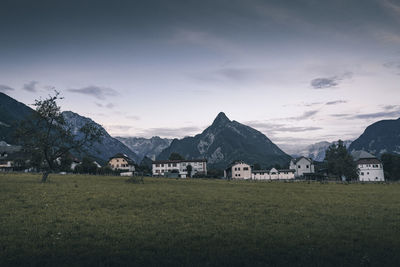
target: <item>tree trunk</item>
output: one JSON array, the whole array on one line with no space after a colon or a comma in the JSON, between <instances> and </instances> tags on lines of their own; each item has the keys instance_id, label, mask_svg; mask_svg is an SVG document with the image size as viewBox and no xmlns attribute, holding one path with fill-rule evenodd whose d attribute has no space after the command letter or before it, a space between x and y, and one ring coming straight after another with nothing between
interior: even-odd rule
<instances>
[{"instance_id":1,"label":"tree trunk","mask_svg":"<svg viewBox=\"0 0 400 267\"><path fill-rule=\"evenodd\" d=\"M48 177L50 173L49 171L45 171L42 176L42 178L41 182L44 183L46 182Z\"/></svg>"}]
</instances>

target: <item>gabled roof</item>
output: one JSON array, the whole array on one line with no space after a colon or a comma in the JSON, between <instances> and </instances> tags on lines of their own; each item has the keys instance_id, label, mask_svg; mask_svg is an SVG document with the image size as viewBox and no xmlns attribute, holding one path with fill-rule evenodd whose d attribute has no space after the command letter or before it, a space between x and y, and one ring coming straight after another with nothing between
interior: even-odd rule
<instances>
[{"instance_id":1,"label":"gabled roof","mask_svg":"<svg viewBox=\"0 0 400 267\"><path fill-rule=\"evenodd\" d=\"M191 160L161 160L153 161L152 164L163 164L174 163L191 162L207 162L207 159L193 159Z\"/></svg>"},{"instance_id":2,"label":"gabled roof","mask_svg":"<svg viewBox=\"0 0 400 267\"><path fill-rule=\"evenodd\" d=\"M250 166L249 164L241 160L236 160L238 161L235 161L228 165L225 169L226 170L230 169L232 166L239 164L245 164Z\"/></svg>"},{"instance_id":3,"label":"gabled roof","mask_svg":"<svg viewBox=\"0 0 400 267\"><path fill-rule=\"evenodd\" d=\"M351 155L355 161L358 161L360 159L375 159L377 158L373 155L365 151L361 150L357 151L353 151L352 150Z\"/></svg>"},{"instance_id":4,"label":"gabled roof","mask_svg":"<svg viewBox=\"0 0 400 267\"><path fill-rule=\"evenodd\" d=\"M379 160L376 158L370 158L366 159L360 159L355 162L358 164L381 164L380 160Z\"/></svg>"},{"instance_id":5,"label":"gabled roof","mask_svg":"<svg viewBox=\"0 0 400 267\"><path fill-rule=\"evenodd\" d=\"M121 158L125 159L128 163L129 164L133 165L134 163L135 162L131 159L125 154L121 153L118 153L116 154L109 159L109 160L117 158Z\"/></svg>"},{"instance_id":6,"label":"gabled roof","mask_svg":"<svg viewBox=\"0 0 400 267\"><path fill-rule=\"evenodd\" d=\"M270 170L255 170L251 172L254 173L268 173L272 170L274 169L275 170L279 173L284 172L295 172L295 170L291 169L276 169L274 168Z\"/></svg>"},{"instance_id":7,"label":"gabled roof","mask_svg":"<svg viewBox=\"0 0 400 267\"><path fill-rule=\"evenodd\" d=\"M302 157L295 158L290 161L294 163L294 164L298 164L296 163L298 162L302 159L304 158L305 159L311 163L312 163L312 159L310 158L304 157L306 156L300 156Z\"/></svg>"}]
</instances>

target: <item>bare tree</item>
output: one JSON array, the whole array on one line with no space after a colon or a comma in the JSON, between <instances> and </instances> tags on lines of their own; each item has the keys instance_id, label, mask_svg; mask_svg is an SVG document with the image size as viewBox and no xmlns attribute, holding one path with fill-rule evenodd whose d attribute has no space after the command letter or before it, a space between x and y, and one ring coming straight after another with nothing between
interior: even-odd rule
<instances>
[{"instance_id":1,"label":"bare tree","mask_svg":"<svg viewBox=\"0 0 400 267\"><path fill-rule=\"evenodd\" d=\"M54 95L44 99L35 100L35 108L36 112L33 112L32 116L21 122L16 133L18 139L24 147L26 151L35 156L38 162L37 156L42 164L41 168L43 171L42 182L46 182L49 174L57 169L58 165L57 159L62 157L69 153L80 153L85 152L85 149L100 141L103 133L96 125L88 123L83 126L79 129L75 129L65 121L64 117L57 103L58 100L63 99L56 90Z\"/></svg>"}]
</instances>

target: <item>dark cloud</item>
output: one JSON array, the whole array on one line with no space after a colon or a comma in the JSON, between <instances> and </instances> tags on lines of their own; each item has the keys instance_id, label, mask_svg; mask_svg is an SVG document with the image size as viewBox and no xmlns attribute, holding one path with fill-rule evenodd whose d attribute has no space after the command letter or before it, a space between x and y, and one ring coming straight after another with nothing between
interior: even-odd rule
<instances>
[{"instance_id":1,"label":"dark cloud","mask_svg":"<svg viewBox=\"0 0 400 267\"><path fill-rule=\"evenodd\" d=\"M325 77L317 78L312 80L311 83L312 88L317 89L325 89L335 87L339 85L343 80L352 78L353 74L352 72L346 72L342 74L330 77Z\"/></svg>"},{"instance_id":2,"label":"dark cloud","mask_svg":"<svg viewBox=\"0 0 400 267\"><path fill-rule=\"evenodd\" d=\"M244 123L244 124L254 128L256 128L261 131L267 133L267 135L275 135L276 133L283 132L303 132L314 131L324 129L320 127L310 126L293 126L287 125L280 123L275 123L259 121L249 121Z\"/></svg>"},{"instance_id":3,"label":"dark cloud","mask_svg":"<svg viewBox=\"0 0 400 267\"><path fill-rule=\"evenodd\" d=\"M308 119L312 117L318 113L320 111L318 110L309 110L311 111L306 111L301 115L287 118L287 119L294 120L303 120Z\"/></svg>"},{"instance_id":4,"label":"dark cloud","mask_svg":"<svg viewBox=\"0 0 400 267\"><path fill-rule=\"evenodd\" d=\"M315 89L323 89L337 86L339 84L334 80L336 79L328 78L316 78L311 81L311 86Z\"/></svg>"},{"instance_id":5,"label":"dark cloud","mask_svg":"<svg viewBox=\"0 0 400 267\"><path fill-rule=\"evenodd\" d=\"M0 92L14 91L13 90L15 89L6 85L1 85L0 83Z\"/></svg>"},{"instance_id":6,"label":"dark cloud","mask_svg":"<svg viewBox=\"0 0 400 267\"><path fill-rule=\"evenodd\" d=\"M30 92L37 92L37 90L36 86L38 83L38 81L30 81L29 83L25 84L24 83L23 89Z\"/></svg>"},{"instance_id":7,"label":"dark cloud","mask_svg":"<svg viewBox=\"0 0 400 267\"><path fill-rule=\"evenodd\" d=\"M396 108L399 108L399 105L387 105L382 108L385 110L392 110Z\"/></svg>"},{"instance_id":8,"label":"dark cloud","mask_svg":"<svg viewBox=\"0 0 400 267\"><path fill-rule=\"evenodd\" d=\"M347 103L347 101L345 100L334 100L336 101L332 101L326 102L326 105L334 105Z\"/></svg>"},{"instance_id":9,"label":"dark cloud","mask_svg":"<svg viewBox=\"0 0 400 267\"><path fill-rule=\"evenodd\" d=\"M343 117L347 117L351 115L352 114L342 114L338 113L340 114L332 114L329 116L335 117L339 117L337 118Z\"/></svg>"},{"instance_id":10,"label":"dark cloud","mask_svg":"<svg viewBox=\"0 0 400 267\"><path fill-rule=\"evenodd\" d=\"M305 103L304 106L308 107L312 107L313 106L322 104L322 102L315 102L311 103Z\"/></svg>"},{"instance_id":11,"label":"dark cloud","mask_svg":"<svg viewBox=\"0 0 400 267\"><path fill-rule=\"evenodd\" d=\"M98 99L102 100L106 99L107 96L114 96L118 95L118 92L111 88L106 87L94 86L89 86L87 87L80 88L78 89L67 89L67 91L75 93L78 93L87 95L92 96Z\"/></svg>"},{"instance_id":12,"label":"dark cloud","mask_svg":"<svg viewBox=\"0 0 400 267\"><path fill-rule=\"evenodd\" d=\"M371 113L361 114L355 115L349 118L350 119L375 119L380 118L397 117L395 118L400 117L400 110L396 110L392 111L386 111Z\"/></svg>"}]
</instances>

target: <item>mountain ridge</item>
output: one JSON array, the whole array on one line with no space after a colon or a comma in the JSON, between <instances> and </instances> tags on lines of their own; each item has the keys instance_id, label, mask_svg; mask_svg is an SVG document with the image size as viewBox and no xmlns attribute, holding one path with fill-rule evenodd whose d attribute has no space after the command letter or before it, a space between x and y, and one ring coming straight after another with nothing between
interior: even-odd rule
<instances>
[{"instance_id":1,"label":"mountain ridge","mask_svg":"<svg viewBox=\"0 0 400 267\"><path fill-rule=\"evenodd\" d=\"M220 112L209 127L206 128L203 132L192 137L186 137L182 139L174 139L169 147L163 150L156 159L167 159L172 152L177 152L187 159L202 158L207 158L210 168L223 168L234 160L244 160L251 164L258 163L262 166L267 167L277 164L284 166L288 165L291 157L284 152L267 137L257 130L233 120L232 122L223 112Z\"/></svg>"},{"instance_id":2,"label":"mountain ridge","mask_svg":"<svg viewBox=\"0 0 400 267\"><path fill-rule=\"evenodd\" d=\"M384 153L393 153L400 154L400 118L396 119L390 120L382 120L374 123L368 126L360 136L353 142L349 148L350 151L359 150L364 150L373 154L376 156L380 156Z\"/></svg>"}]
</instances>

